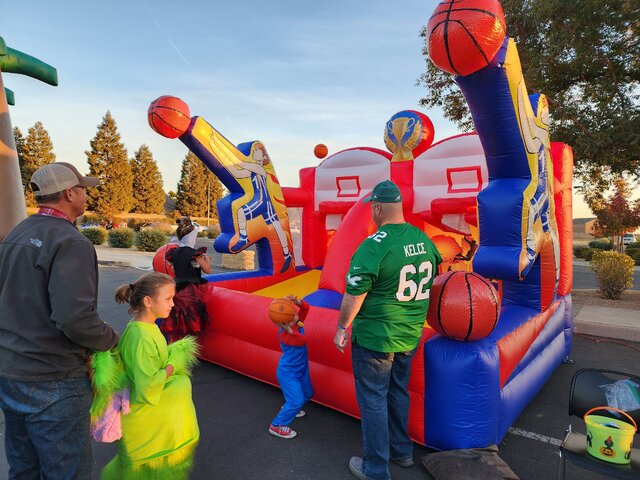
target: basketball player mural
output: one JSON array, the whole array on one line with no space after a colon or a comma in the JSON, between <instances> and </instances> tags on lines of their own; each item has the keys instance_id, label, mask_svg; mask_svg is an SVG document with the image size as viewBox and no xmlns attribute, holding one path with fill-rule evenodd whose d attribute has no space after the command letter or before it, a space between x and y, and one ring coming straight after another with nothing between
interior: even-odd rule
<instances>
[{"instance_id":1,"label":"basketball player mural","mask_svg":"<svg viewBox=\"0 0 640 480\"><path fill-rule=\"evenodd\" d=\"M551 303L556 293L560 274L560 248L554 198L554 178L549 131L549 112L547 98L541 94L528 94L515 41L506 35L506 27L502 8L498 0L462 0L457 2L444 0L437 6L427 26L429 55L436 67L453 74L470 107L475 126L485 153L489 174L495 185L478 194L480 237L479 247L473 260L473 270L491 278L499 278L511 283L504 290L518 300L521 292L534 285L541 289L542 297L539 307L543 310Z\"/></svg>"},{"instance_id":2,"label":"basketball player mural","mask_svg":"<svg viewBox=\"0 0 640 480\"><path fill-rule=\"evenodd\" d=\"M168 138L179 138L221 181L229 189L229 194L217 202L221 231L213 246L219 252L238 253L255 244L257 248L259 268L274 273L283 273L294 267L294 261L288 215L274 167L262 142L256 141L234 145L201 117L190 117L189 107L177 97L165 96L157 99L149 106L148 117L150 126L158 133Z\"/></svg>"},{"instance_id":3,"label":"basketball player mural","mask_svg":"<svg viewBox=\"0 0 640 480\"><path fill-rule=\"evenodd\" d=\"M287 270L291 265L292 257L288 247L288 239L277 215L269 194L267 183L268 175L264 166L271 163L266 149L262 143L257 141L252 144L250 157L254 162L241 160L236 163L234 156L229 156L229 161L226 165L227 170L237 179L249 178L253 187L253 196L248 202L241 205L237 210L238 241L228 248L234 253L244 250L250 243L247 231L247 221L261 216L267 225L271 225L275 231L282 248L284 263L281 269L281 273ZM213 132L210 138L210 147L212 151L224 151L224 145L217 141L219 135Z\"/></svg>"}]
</instances>

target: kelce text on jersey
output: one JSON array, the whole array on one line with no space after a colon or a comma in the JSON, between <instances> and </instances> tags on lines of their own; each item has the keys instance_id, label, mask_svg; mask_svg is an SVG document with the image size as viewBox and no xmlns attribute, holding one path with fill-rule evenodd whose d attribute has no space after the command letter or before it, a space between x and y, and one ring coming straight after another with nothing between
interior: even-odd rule
<instances>
[{"instance_id":1,"label":"kelce text on jersey","mask_svg":"<svg viewBox=\"0 0 640 480\"><path fill-rule=\"evenodd\" d=\"M404 252L406 257L410 257L415 256L426 253L424 243L418 243L416 244L412 244L406 245L402 248L404 248Z\"/></svg>"}]
</instances>

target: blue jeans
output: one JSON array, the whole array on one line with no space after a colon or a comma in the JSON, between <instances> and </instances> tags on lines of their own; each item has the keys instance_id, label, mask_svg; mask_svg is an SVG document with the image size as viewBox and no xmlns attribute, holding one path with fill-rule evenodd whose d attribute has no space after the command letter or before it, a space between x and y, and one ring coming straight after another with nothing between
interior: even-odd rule
<instances>
[{"instance_id":1,"label":"blue jeans","mask_svg":"<svg viewBox=\"0 0 640 480\"><path fill-rule=\"evenodd\" d=\"M372 480L387 480L391 479L388 467L389 459L402 460L413 456L413 445L408 433L409 398L408 387L412 361L416 349L407 352L387 353L373 351L352 343L352 360L357 400L360 410L361 418L363 456L363 467L365 475Z\"/></svg>"},{"instance_id":2,"label":"blue jeans","mask_svg":"<svg viewBox=\"0 0 640 480\"><path fill-rule=\"evenodd\" d=\"M90 426L89 411L93 398L89 378L83 377L53 381L31 382L20 382L0 377L0 405L5 415L5 447L7 459L10 467L9 480L80 480L91 479L92 467L91 445L89 431Z\"/></svg>"}]
</instances>

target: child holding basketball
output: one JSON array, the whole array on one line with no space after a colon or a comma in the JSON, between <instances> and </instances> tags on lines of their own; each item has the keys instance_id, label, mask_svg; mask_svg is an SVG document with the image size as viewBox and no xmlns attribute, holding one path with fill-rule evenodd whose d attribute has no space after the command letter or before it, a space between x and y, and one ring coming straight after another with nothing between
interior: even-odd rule
<instances>
[{"instance_id":1,"label":"child holding basketball","mask_svg":"<svg viewBox=\"0 0 640 480\"><path fill-rule=\"evenodd\" d=\"M101 480L141 480L153 478L165 478L175 480L187 479L192 465L194 452L199 439L199 429L192 397L192 388L189 376L191 367L195 361L196 345L192 336L168 345L154 322L156 318L166 318L172 309L175 290L174 280L168 275L156 272L145 275L133 283L120 286L116 291L115 298L118 303L130 304L129 313L134 315L121 337L116 352L121 360L130 394L130 413L121 416L122 437L118 442L118 454L101 472Z\"/></svg>"},{"instance_id":2,"label":"child holding basketball","mask_svg":"<svg viewBox=\"0 0 640 480\"><path fill-rule=\"evenodd\" d=\"M298 310L293 320L280 325L279 335L280 345L283 352L277 368L277 377L285 398L285 404L271 423L269 427L269 433L277 437L287 439L293 438L298 434L288 426L295 419L305 415L302 407L313 395L309 372L308 355L302 322L306 319L310 305L292 295L284 298L297 306Z\"/></svg>"}]
</instances>

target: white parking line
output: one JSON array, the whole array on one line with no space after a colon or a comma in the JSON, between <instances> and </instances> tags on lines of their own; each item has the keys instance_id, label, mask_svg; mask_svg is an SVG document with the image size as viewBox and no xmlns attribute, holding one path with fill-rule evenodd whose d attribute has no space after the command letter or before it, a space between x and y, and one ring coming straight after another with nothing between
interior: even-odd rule
<instances>
[{"instance_id":1,"label":"white parking line","mask_svg":"<svg viewBox=\"0 0 640 480\"><path fill-rule=\"evenodd\" d=\"M555 446L559 446L563 443L561 440L544 435L531 432L520 429L513 427L508 428L508 433L520 436L550 444Z\"/></svg>"}]
</instances>

